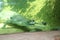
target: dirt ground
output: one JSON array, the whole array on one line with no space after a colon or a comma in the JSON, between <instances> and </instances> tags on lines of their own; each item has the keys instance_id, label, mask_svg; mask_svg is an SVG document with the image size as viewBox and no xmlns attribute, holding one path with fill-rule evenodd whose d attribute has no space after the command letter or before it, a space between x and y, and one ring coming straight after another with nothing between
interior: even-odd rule
<instances>
[{"instance_id":1,"label":"dirt ground","mask_svg":"<svg viewBox=\"0 0 60 40\"><path fill-rule=\"evenodd\" d=\"M0 40L60 40L60 31L51 31L49 32L33 32L27 33L29 32L23 33L18 33L12 34L0 35Z\"/></svg>"}]
</instances>

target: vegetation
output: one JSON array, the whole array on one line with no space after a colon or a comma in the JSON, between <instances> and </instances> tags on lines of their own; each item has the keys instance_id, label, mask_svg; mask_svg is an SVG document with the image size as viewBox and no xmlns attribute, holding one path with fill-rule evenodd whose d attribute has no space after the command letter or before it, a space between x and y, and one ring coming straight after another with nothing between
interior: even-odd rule
<instances>
[{"instance_id":1,"label":"vegetation","mask_svg":"<svg viewBox=\"0 0 60 40\"><path fill-rule=\"evenodd\" d=\"M60 5L59 6L60 3L59 0L0 0L0 24L3 23L3 26L2 27L0 27L1 29L0 30L1 30L0 33L5 33L5 32L2 32L4 30L6 31L7 30L8 31L8 29L14 29L14 30L11 30L11 33L12 33L12 31L14 32L17 32L17 31L15 31L15 29L20 30L19 32L23 31L22 32L34 32L34 31L51 31L51 30L60 30L60 16L59 16L60 15L60 9L59 8L60 8ZM30 24L31 20L34 20L33 24L32 25ZM6 29L6 30L5 30Z\"/></svg>"}]
</instances>

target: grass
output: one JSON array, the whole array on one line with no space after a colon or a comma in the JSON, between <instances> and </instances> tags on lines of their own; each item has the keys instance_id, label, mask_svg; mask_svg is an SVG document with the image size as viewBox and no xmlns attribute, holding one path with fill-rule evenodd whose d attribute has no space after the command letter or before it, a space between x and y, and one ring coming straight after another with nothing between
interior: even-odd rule
<instances>
[{"instance_id":1,"label":"grass","mask_svg":"<svg viewBox=\"0 0 60 40\"><path fill-rule=\"evenodd\" d=\"M6 29L8 28L4 29L0 29L0 34L8 34L13 33L22 32L24 31L19 29L13 28Z\"/></svg>"}]
</instances>

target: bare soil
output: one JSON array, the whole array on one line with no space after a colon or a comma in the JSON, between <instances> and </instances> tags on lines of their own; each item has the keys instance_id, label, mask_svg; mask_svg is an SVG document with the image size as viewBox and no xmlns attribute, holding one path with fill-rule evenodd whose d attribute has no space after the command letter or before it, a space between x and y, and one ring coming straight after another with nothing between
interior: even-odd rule
<instances>
[{"instance_id":1,"label":"bare soil","mask_svg":"<svg viewBox=\"0 0 60 40\"><path fill-rule=\"evenodd\" d=\"M0 40L60 40L60 31L51 31L49 32L31 32L21 33L9 34L4 35L0 35Z\"/></svg>"}]
</instances>

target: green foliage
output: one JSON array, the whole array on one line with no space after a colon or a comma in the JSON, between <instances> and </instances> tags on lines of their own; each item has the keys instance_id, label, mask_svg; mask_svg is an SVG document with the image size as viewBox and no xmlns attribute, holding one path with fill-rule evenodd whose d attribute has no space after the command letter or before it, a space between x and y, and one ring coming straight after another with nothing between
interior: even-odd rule
<instances>
[{"instance_id":1,"label":"green foliage","mask_svg":"<svg viewBox=\"0 0 60 40\"><path fill-rule=\"evenodd\" d=\"M4 8L0 10L2 10L0 13L1 16L0 17L1 20L5 22L6 26L7 24L11 25L12 23L13 27L24 30L25 31L38 31L36 30L40 31L42 30L43 31L49 31L54 29L58 29L60 30L60 28L59 28L60 26L60 20L59 22L60 18L60 9L59 11L60 5L57 4L60 4L60 1L58 0L4 0L6 1L1 1L4 2L3 7ZM36 20L34 21L38 24L30 25L28 23L29 19L30 20ZM42 22L46 22L48 24L44 25L42 24ZM58 25L59 27L57 27ZM8 15L7 16L7 14L8 14ZM17 14L19 15L16 15ZM7 20L6 21L6 19L7 19Z\"/></svg>"},{"instance_id":2,"label":"green foliage","mask_svg":"<svg viewBox=\"0 0 60 40\"><path fill-rule=\"evenodd\" d=\"M21 12L26 12L27 8L30 6L27 2L27 0L7 0L9 6L13 8L10 10L17 11L21 10Z\"/></svg>"},{"instance_id":3,"label":"green foliage","mask_svg":"<svg viewBox=\"0 0 60 40\"><path fill-rule=\"evenodd\" d=\"M23 30L14 28L8 28L10 29L7 28L5 29L0 29L0 34L7 34L19 32L25 32Z\"/></svg>"}]
</instances>

